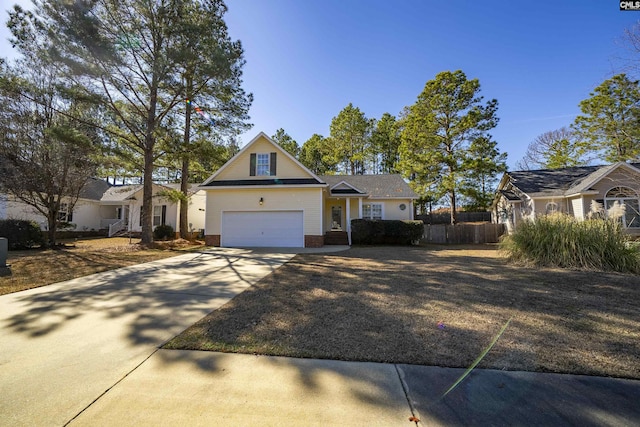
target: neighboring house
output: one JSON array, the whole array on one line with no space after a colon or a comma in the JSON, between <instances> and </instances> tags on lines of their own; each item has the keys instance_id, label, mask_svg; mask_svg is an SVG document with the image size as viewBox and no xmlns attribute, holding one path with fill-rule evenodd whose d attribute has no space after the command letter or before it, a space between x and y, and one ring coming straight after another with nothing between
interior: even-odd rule
<instances>
[{"instance_id":1,"label":"neighboring house","mask_svg":"<svg viewBox=\"0 0 640 427\"><path fill-rule=\"evenodd\" d=\"M595 200L608 209L617 202L625 206L625 214L621 221L627 232L633 234L640 234L640 163L626 163L621 162L610 165L576 167L557 169L506 172L498 187L492 210L494 222L506 224L508 231L513 231L522 221L535 219L535 216L559 212L569 214L580 220L586 219L590 210L591 202Z\"/></svg>"},{"instance_id":2,"label":"neighboring house","mask_svg":"<svg viewBox=\"0 0 640 427\"><path fill-rule=\"evenodd\" d=\"M143 188L141 184L133 185L111 186L102 180L93 178L88 181L72 211L67 210L67 204L62 203L59 215L59 221L74 224L75 231L102 230L108 230L108 236L130 231L135 232L141 232L141 212ZM153 227L166 224L171 225L177 233L179 229L179 204L173 203L163 196L162 192L171 189L179 189L179 184L153 184L153 216L152 221ZM32 207L7 195L0 195L0 219L10 218L31 220L40 224L42 229L46 229L47 223L46 218ZM190 189L189 222L189 231L196 232L204 230L204 216L205 196L204 192L200 191L197 184L192 184Z\"/></svg>"},{"instance_id":3,"label":"neighboring house","mask_svg":"<svg viewBox=\"0 0 640 427\"><path fill-rule=\"evenodd\" d=\"M200 186L206 193L205 241L207 245L231 247L237 246L252 247L322 247L335 234L344 235L345 243L350 243L350 220L360 218L413 220L413 201L417 197L400 175L316 176L265 134L261 132L238 153Z\"/></svg>"},{"instance_id":4,"label":"neighboring house","mask_svg":"<svg viewBox=\"0 0 640 427\"><path fill-rule=\"evenodd\" d=\"M80 193L77 201L74 206L73 211L69 210L69 204L62 201L58 219L62 223L71 223L76 225L75 229L79 231L96 230L100 229L100 208L99 201L105 191L109 188L109 184L102 180L91 177L87 182ZM10 195L4 194L0 194L0 219L19 219L33 221L39 224L44 231L48 228L48 222L45 216L40 213L33 207Z\"/></svg>"}]
</instances>

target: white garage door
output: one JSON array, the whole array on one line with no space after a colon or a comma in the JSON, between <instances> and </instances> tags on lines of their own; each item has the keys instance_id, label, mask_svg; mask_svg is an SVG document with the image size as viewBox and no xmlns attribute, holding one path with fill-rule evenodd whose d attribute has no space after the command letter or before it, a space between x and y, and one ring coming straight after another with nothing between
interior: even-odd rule
<instances>
[{"instance_id":1,"label":"white garage door","mask_svg":"<svg viewBox=\"0 0 640 427\"><path fill-rule=\"evenodd\" d=\"M304 247L303 216L302 211L258 211L256 212L222 212L221 245L225 247Z\"/></svg>"}]
</instances>

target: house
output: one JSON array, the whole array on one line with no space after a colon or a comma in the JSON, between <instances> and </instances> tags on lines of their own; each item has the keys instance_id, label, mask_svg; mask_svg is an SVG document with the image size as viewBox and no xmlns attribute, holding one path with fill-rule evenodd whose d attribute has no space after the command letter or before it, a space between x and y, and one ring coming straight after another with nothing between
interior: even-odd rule
<instances>
[{"instance_id":1,"label":"house","mask_svg":"<svg viewBox=\"0 0 640 427\"><path fill-rule=\"evenodd\" d=\"M83 189L72 211L68 211L68 204L62 202L59 217L60 222L72 223L74 231L108 230L108 236L129 232L141 232L141 212L143 188L142 184L115 186L111 186L103 180L92 178L87 183ZM154 228L159 225L170 224L178 233L179 229L179 203L173 203L162 193L172 189L179 189L179 184L153 184L153 216L152 223ZM6 195L0 195L0 219L10 218L31 220L39 223L42 229L46 229L47 224L46 218L32 207L18 200ZM204 212L205 196L204 192L200 191L197 184L192 184L190 189L189 208L189 232L198 232L204 230Z\"/></svg>"},{"instance_id":2,"label":"house","mask_svg":"<svg viewBox=\"0 0 640 427\"><path fill-rule=\"evenodd\" d=\"M58 218L59 222L76 224L76 230L80 231L97 230L100 228L100 206L99 201L105 191L109 188L109 184L103 180L91 178L87 182L81 191L72 212L69 208L69 204L62 202ZM43 231L47 229L48 223L45 217L31 206L7 194L0 194L0 219L19 219L33 221L39 224Z\"/></svg>"},{"instance_id":3,"label":"house","mask_svg":"<svg viewBox=\"0 0 640 427\"><path fill-rule=\"evenodd\" d=\"M513 231L522 221L533 220L536 216L559 212L569 214L580 220L586 219L593 201L599 202L607 210L617 202L625 207L625 214L621 220L627 233L640 235L640 163L627 163L621 162L610 165L574 167L567 168L508 172L504 174L498 186L492 209L493 222L506 224L508 231Z\"/></svg>"},{"instance_id":4,"label":"house","mask_svg":"<svg viewBox=\"0 0 640 427\"><path fill-rule=\"evenodd\" d=\"M101 207L101 229L109 229L109 237L127 230L136 233L142 231L142 209L143 187L141 183L136 185L112 186L104 193L99 202ZM153 228L159 225L170 225L177 233L179 229L179 203L171 202L165 193L169 190L179 190L180 184L153 184L152 223ZM204 229L204 192L198 190L197 184L193 184L190 189L189 208L189 232L196 232Z\"/></svg>"},{"instance_id":5,"label":"house","mask_svg":"<svg viewBox=\"0 0 640 427\"><path fill-rule=\"evenodd\" d=\"M417 197L400 175L346 175L317 176L262 132L254 138L236 155L205 181L200 187L206 194L205 240L207 245L231 247L237 246L254 247L322 247L335 234L344 236L344 243L350 243L350 221L359 218L413 220L413 201Z\"/></svg>"}]
</instances>

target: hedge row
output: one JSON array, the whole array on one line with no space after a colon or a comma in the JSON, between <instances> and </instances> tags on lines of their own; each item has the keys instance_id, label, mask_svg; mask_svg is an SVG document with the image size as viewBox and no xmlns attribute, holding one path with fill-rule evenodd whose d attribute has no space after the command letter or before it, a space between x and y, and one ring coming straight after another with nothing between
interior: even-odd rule
<instances>
[{"instance_id":1,"label":"hedge row","mask_svg":"<svg viewBox=\"0 0 640 427\"><path fill-rule=\"evenodd\" d=\"M414 244L421 239L424 233L424 226L423 221L379 220L356 219L351 221L352 241L355 244L374 245L379 244L402 245L409 245Z\"/></svg>"},{"instance_id":2,"label":"hedge row","mask_svg":"<svg viewBox=\"0 0 640 427\"><path fill-rule=\"evenodd\" d=\"M7 219L3 220L0 220L0 237L4 237L8 239L8 248L11 250L28 248L42 245L44 241L42 233L38 224L32 221L13 219Z\"/></svg>"}]
</instances>

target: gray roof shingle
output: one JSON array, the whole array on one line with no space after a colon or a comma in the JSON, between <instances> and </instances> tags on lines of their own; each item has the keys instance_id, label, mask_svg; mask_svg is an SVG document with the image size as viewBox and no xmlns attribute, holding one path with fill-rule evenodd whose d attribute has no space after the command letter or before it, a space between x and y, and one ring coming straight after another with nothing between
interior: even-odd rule
<instances>
[{"instance_id":1,"label":"gray roof shingle","mask_svg":"<svg viewBox=\"0 0 640 427\"><path fill-rule=\"evenodd\" d=\"M507 172L513 185L523 192L530 195L534 194L541 195L557 196L575 192L586 191L592 185L609 172L614 165L600 165L598 166L589 166L573 167L558 169L549 169ZM631 165L640 169L640 163L632 163Z\"/></svg>"},{"instance_id":2,"label":"gray roof shingle","mask_svg":"<svg viewBox=\"0 0 640 427\"><path fill-rule=\"evenodd\" d=\"M318 177L331 187L343 181L360 190L368 194L372 198L417 198L416 194L409 186L399 174L374 174L370 175L323 175Z\"/></svg>"},{"instance_id":3,"label":"gray roof shingle","mask_svg":"<svg viewBox=\"0 0 640 427\"><path fill-rule=\"evenodd\" d=\"M79 197L84 199L93 200L100 200L104 193L110 188L110 184L109 184L104 180L96 178L90 178L86 183L79 193Z\"/></svg>"},{"instance_id":4,"label":"gray roof shingle","mask_svg":"<svg viewBox=\"0 0 640 427\"><path fill-rule=\"evenodd\" d=\"M138 191L142 189L143 185L141 184L136 184L134 185L127 185L115 186L111 187L105 192L101 198L101 202L118 202L126 200Z\"/></svg>"}]
</instances>

